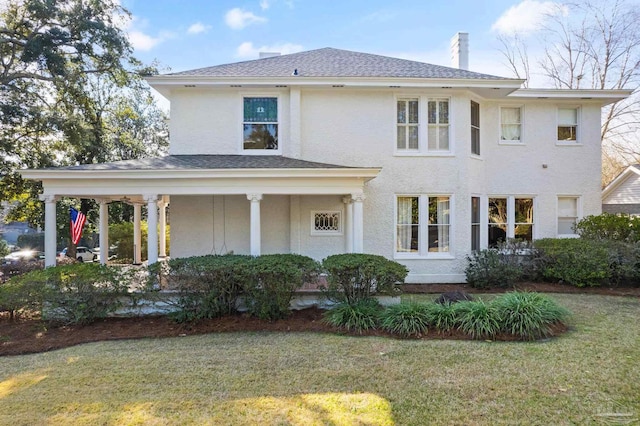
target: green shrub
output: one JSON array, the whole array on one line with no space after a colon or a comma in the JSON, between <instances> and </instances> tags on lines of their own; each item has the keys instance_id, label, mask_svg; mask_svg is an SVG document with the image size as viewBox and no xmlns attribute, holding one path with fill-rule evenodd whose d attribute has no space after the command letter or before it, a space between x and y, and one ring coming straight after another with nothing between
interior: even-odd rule
<instances>
[{"instance_id":1,"label":"green shrub","mask_svg":"<svg viewBox=\"0 0 640 426\"><path fill-rule=\"evenodd\" d=\"M262 319L273 320L284 318L290 315L290 303L295 291L301 287L306 282L310 282L316 279L319 268L318 263L309 257L295 254L276 254L258 256L251 260L250 267L254 277L247 282L245 302L250 314Z\"/></svg>"},{"instance_id":2,"label":"green shrub","mask_svg":"<svg viewBox=\"0 0 640 426\"><path fill-rule=\"evenodd\" d=\"M177 292L177 297L173 305L177 310L172 315L179 322L218 317L236 312L239 297L245 293L245 287L253 278L253 272L251 266L252 257L241 255L229 255L219 256L210 255L184 258L178 258L172 259L165 263L157 263L150 266L150 279L162 286Z\"/></svg>"},{"instance_id":3,"label":"green shrub","mask_svg":"<svg viewBox=\"0 0 640 426\"><path fill-rule=\"evenodd\" d=\"M46 286L43 282L31 280L27 277L25 280L25 275L11 277L7 282L0 285L0 312L8 312L11 320L23 312L40 313L45 295Z\"/></svg>"},{"instance_id":4,"label":"green shrub","mask_svg":"<svg viewBox=\"0 0 640 426\"><path fill-rule=\"evenodd\" d=\"M405 302L387 307L381 314L381 328L389 332L407 337L412 336L419 336L427 333L430 319L429 312L427 306L423 304L408 302Z\"/></svg>"},{"instance_id":5,"label":"green shrub","mask_svg":"<svg viewBox=\"0 0 640 426\"><path fill-rule=\"evenodd\" d=\"M539 338L548 336L551 331L550 327L554 324L563 322L569 317L569 312L564 308L556 304L553 300L546 296L538 293L520 292L510 292L500 296L493 301L492 305L496 310L499 318L502 331L506 332L525 340L534 340Z\"/></svg>"},{"instance_id":6,"label":"green shrub","mask_svg":"<svg viewBox=\"0 0 640 426\"><path fill-rule=\"evenodd\" d=\"M30 233L26 234L22 234L18 236L16 244L19 247L25 249L30 249L40 251L44 251L44 233Z\"/></svg>"},{"instance_id":7,"label":"green shrub","mask_svg":"<svg viewBox=\"0 0 640 426\"><path fill-rule=\"evenodd\" d=\"M575 226L575 230L582 238L594 240L607 240L633 242L640 242L640 219L624 214L619 214L603 213L596 216L594 215L588 216L577 222Z\"/></svg>"},{"instance_id":8,"label":"green shrub","mask_svg":"<svg viewBox=\"0 0 640 426\"><path fill-rule=\"evenodd\" d=\"M521 280L524 275L524 268L518 254L512 253L504 252L499 249L487 249L474 252L469 256L467 256L468 264L465 270L466 280L468 284L475 288L504 288L512 286L516 282Z\"/></svg>"},{"instance_id":9,"label":"green shrub","mask_svg":"<svg viewBox=\"0 0 640 426\"><path fill-rule=\"evenodd\" d=\"M34 293L27 291L28 296L35 298L29 303L42 308L42 317L51 321L72 324L87 324L104 317L118 309L122 304L122 298L127 295L131 272L120 268L114 268L98 264L79 263L59 266L29 272L16 278L16 284L25 289L34 289Z\"/></svg>"},{"instance_id":10,"label":"green shrub","mask_svg":"<svg viewBox=\"0 0 640 426\"><path fill-rule=\"evenodd\" d=\"M606 244L609 255L609 273L608 284L613 286L622 285L640 285L640 242L631 243L627 242L611 241L607 241Z\"/></svg>"},{"instance_id":11,"label":"green shrub","mask_svg":"<svg viewBox=\"0 0 640 426\"><path fill-rule=\"evenodd\" d=\"M458 305L466 302L460 302L458 303L445 303L441 304L437 303L431 303L426 305L426 308L428 316L428 322L430 326L436 329L440 332L449 332L456 328L459 324Z\"/></svg>"},{"instance_id":12,"label":"green shrub","mask_svg":"<svg viewBox=\"0 0 640 426\"><path fill-rule=\"evenodd\" d=\"M458 328L475 339L493 338L500 330L500 319L497 311L492 304L488 304L481 300L471 301L460 302L456 309Z\"/></svg>"},{"instance_id":13,"label":"green shrub","mask_svg":"<svg viewBox=\"0 0 640 426\"><path fill-rule=\"evenodd\" d=\"M610 265L610 253L607 247L607 243L603 241L580 239L542 239L535 241L535 246L538 251L540 274L546 280L570 284L578 287L593 286L599 286L608 282L611 276Z\"/></svg>"},{"instance_id":14,"label":"green shrub","mask_svg":"<svg viewBox=\"0 0 640 426\"><path fill-rule=\"evenodd\" d=\"M398 283L403 283L408 271L405 266L380 256L367 254L350 253L330 256L323 260L323 267L327 272L327 287L322 289L325 295L329 300L340 303L344 302L352 304L358 301L371 298L375 294L383 294L390 295L399 293Z\"/></svg>"},{"instance_id":15,"label":"green shrub","mask_svg":"<svg viewBox=\"0 0 640 426\"><path fill-rule=\"evenodd\" d=\"M376 299L361 299L352 304L344 302L336 305L324 314L324 321L331 325L351 331L356 331L360 333L367 330L374 329L378 326L382 308Z\"/></svg>"}]
</instances>

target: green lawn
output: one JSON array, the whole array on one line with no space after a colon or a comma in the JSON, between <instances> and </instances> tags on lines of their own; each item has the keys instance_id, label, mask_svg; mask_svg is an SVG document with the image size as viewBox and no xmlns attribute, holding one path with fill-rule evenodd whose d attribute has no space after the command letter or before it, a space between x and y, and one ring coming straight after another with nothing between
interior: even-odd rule
<instances>
[{"instance_id":1,"label":"green lawn","mask_svg":"<svg viewBox=\"0 0 640 426\"><path fill-rule=\"evenodd\" d=\"M342 424L346 425L503 424L619 424L640 423L640 299L583 295L552 295L559 303L573 311L572 331L560 338L534 343L514 343L455 341L424 341L298 333L294 334L260 333L220 334L88 344L48 353L0 358L0 424L25 425L48 424L206 424L219 425L250 424Z\"/></svg>"}]
</instances>

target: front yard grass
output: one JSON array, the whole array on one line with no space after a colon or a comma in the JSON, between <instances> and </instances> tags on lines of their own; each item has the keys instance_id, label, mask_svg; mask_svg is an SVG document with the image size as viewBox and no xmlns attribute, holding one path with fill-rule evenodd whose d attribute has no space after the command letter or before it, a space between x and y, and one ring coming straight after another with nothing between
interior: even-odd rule
<instances>
[{"instance_id":1,"label":"front yard grass","mask_svg":"<svg viewBox=\"0 0 640 426\"><path fill-rule=\"evenodd\" d=\"M411 340L304 333L237 333L92 343L47 353L0 358L0 424L24 425L43 424L219 424L230 425L263 424L339 425L478 424L611 424L640 422L640 299L623 297L555 294L553 298L573 312L572 330L558 338L538 343L432 340ZM431 300L434 295L410 296L413 300Z\"/></svg>"}]
</instances>

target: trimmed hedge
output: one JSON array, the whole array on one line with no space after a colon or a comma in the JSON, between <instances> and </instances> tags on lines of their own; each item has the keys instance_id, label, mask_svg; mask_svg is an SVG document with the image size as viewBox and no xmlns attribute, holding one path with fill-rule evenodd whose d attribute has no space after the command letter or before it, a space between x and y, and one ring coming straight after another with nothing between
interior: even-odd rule
<instances>
[{"instance_id":1,"label":"trimmed hedge","mask_svg":"<svg viewBox=\"0 0 640 426\"><path fill-rule=\"evenodd\" d=\"M329 256L323 260L323 267L327 273L327 286L322 289L328 299L335 302L352 304L362 300L369 299L377 294L384 295L394 295L400 292L398 285L404 282L408 271L405 266L377 255L352 253Z\"/></svg>"},{"instance_id":2,"label":"trimmed hedge","mask_svg":"<svg viewBox=\"0 0 640 426\"><path fill-rule=\"evenodd\" d=\"M248 281L246 287L246 303L249 313L261 319L274 320L284 318L290 315L290 303L296 290L302 287L305 282L315 281L319 270L319 264L311 258L295 254L276 254L272 255L264 255L254 258L249 262L250 268L253 273L253 279Z\"/></svg>"},{"instance_id":3,"label":"trimmed hedge","mask_svg":"<svg viewBox=\"0 0 640 426\"><path fill-rule=\"evenodd\" d=\"M96 264L78 263L32 271L12 278L0 287L0 308L10 312L11 316L20 311L40 311L44 319L67 324L87 324L104 317L121 307L122 297L128 295L128 288L133 271Z\"/></svg>"}]
</instances>

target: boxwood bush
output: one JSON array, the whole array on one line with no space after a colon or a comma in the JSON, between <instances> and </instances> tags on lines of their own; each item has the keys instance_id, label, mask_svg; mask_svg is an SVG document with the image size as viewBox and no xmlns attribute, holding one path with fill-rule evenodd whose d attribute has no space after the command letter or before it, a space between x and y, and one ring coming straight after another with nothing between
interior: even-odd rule
<instances>
[{"instance_id":1,"label":"boxwood bush","mask_svg":"<svg viewBox=\"0 0 640 426\"><path fill-rule=\"evenodd\" d=\"M544 280L570 284L578 287L593 286L599 286L609 282L610 274L610 253L606 242L594 240L580 239L542 239L535 241L535 246L538 252L540 274Z\"/></svg>"},{"instance_id":2,"label":"boxwood bush","mask_svg":"<svg viewBox=\"0 0 640 426\"><path fill-rule=\"evenodd\" d=\"M11 313L27 310L41 311L43 319L69 324L86 324L105 317L119 308L122 304L122 298L128 294L128 287L131 277L131 270L86 263L78 263L37 270L12 278L0 287L0 305Z\"/></svg>"},{"instance_id":3,"label":"boxwood bush","mask_svg":"<svg viewBox=\"0 0 640 426\"><path fill-rule=\"evenodd\" d=\"M237 312L239 298L246 293L245 289L248 283L254 279L254 273L251 267L252 257L241 255L210 255L171 259L165 263L157 263L150 266L150 277L162 286L177 292L177 297L173 304L177 310L171 315L180 322L219 317Z\"/></svg>"},{"instance_id":4,"label":"boxwood bush","mask_svg":"<svg viewBox=\"0 0 640 426\"><path fill-rule=\"evenodd\" d=\"M274 254L272 255L264 255L253 258L249 263L252 276L247 282L245 287L246 293L245 301L250 314L262 319L275 320L287 317L290 313L290 303L296 290L302 287L305 282L315 281L319 270L319 264L311 258L295 254Z\"/></svg>"},{"instance_id":5,"label":"boxwood bush","mask_svg":"<svg viewBox=\"0 0 640 426\"><path fill-rule=\"evenodd\" d=\"M405 266L377 255L353 253L330 256L323 260L323 267L327 273L327 286L322 289L325 295L329 300L339 303L347 303L352 304L362 300L369 299L376 294L387 295L399 294L398 284L403 283L408 271Z\"/></svg>"}]
</instances>

